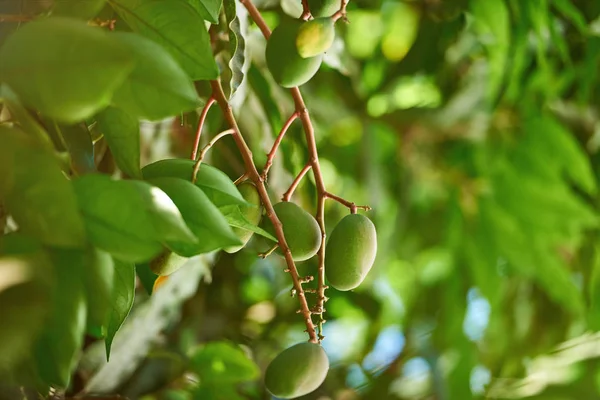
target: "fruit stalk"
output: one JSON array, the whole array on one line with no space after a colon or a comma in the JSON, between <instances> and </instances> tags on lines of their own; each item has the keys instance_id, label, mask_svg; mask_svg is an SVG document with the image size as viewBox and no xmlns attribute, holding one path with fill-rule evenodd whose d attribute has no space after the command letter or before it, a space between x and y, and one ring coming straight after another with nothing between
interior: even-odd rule
<instances>
[{"instance_id":1,"label":"fruit stalk","mask_svg":"<svg viewBox=\"0 0 600 400\"><path fill-rule=\"evenodd\" d=\"M200 143L200 139L202 131L203 126L206 119L207 114L212 105L215 103L215 99L212 97L210 97L204 107L202 111L199 119L198 126L192 150L191 157L192 160L196 160L198 150Z\"/></svg>"},{"instance_id":2,"label":"fruit stalk","mask_svg":"<svg viewBox=\"0 0 600 400\"><path fill-rule=\"evenodd\" d=\"M218 80L211 81L212 96L218 104L230 128L234 131L233 135L234 139L243 159L248 177L253 181L257 188L262 202L265 208L267 216L273 225L280 247L285 257L286 263L293 282L301 307L300 312L304 318L307 332L309 336L309 341L315 343L319 341L312 319L311 314L300 279L299 275L283 233L282 225L275 213L263 180L256 167L252 158L252 153L241 134L231 107L223 91L221 84Z\"/></svg>"},{"instance_id":3,"label":"fruit stalk","mask_svg":"<svg viewBox=\"0 0 600 400\"><path fill-rule=\"evenodd\" d=\"M281 142L287 131L291 125L298 117L298 113L294 112L288 119L282 128L275 141L270 152L269 152L267 156L267 160L263 169L262 176L265 181L272 164L275 156Z\"/></svg>"}]
</instances>

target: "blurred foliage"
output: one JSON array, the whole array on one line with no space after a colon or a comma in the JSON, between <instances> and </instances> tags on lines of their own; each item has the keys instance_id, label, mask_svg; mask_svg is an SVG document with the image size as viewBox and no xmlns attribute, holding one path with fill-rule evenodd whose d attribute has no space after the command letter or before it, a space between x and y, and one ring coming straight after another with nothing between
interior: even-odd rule
<instances>
[{"instance_id":1,"label":"blurred foliage","mask_svg":"<svg viewBox=\"0 0 600 400\"><path fill-rule=\"evenodd\" d=\"M580 0L350 0L347 24L337 23L337 39L318 75L301 88L315 126L323 174L328 191L374 209L368 214L377 227L379 243L376 264L361 287L348 293L329 289L323 345L333 365L323 386L304 399L534 399L555 400L600 398L600 217L600 74L600 2ZM282 348L306 339L283 261L277 254L263 260L256 255L269 247L257 234L245 249L233 255L222 252L193 259L159 287L152 273L138 265L134 307L114 340L109 363L105 360L104 343L87 336L66 396L102 394L108 399L127 398L149 400L269 399L259 376ZM258 165L263 165L275 135L294 108L289 94L275 84L265 67L263 38L240 4L227 0L211 31L217 63L226 76L236 117ZM48 299L55 290L81 296L80 284L63 288L47 276L57 257L78 256L45 252L5 240L0 259L0 314L13 316L23 330L15 334L5 333L0 323L0 399L36 399L29 389L10 389L9 376L28 373L11 364L13 353L41 331L46 342L65 332ZM189 155L198 119L196 111L158 122L141 121L141 165L163 158ZM269 188L273 199L279 199L308 159L299 122L291 126L270 173ZM0 43L24 22L1 19L3 15L36 15L50 12L53 1L0 1ZM235 179L243 173L243 164L232 139L226 137L211 150L206 160ZM272 29L285 14L297 16L302 12L298 0L263 0L255 2ZM90 127L97 170L114 175L122 154L112 154L104 139L94 139L94 125ZM316 208L314 179L308 174L293 199L312 213ZM225 126L216 106L208 115L203 143ZM347 212L343 206L329 201L325 212L328 233ZM128 30L125 13L105 5L96 19L116 19L117 30ZM300 275L315 274L316 260L299 263ZM90 158L79 151L72 168L86 169ZM4 106L16 116L20 109L3 89ZM0 227L10 233L15 223L5 220L0 203ZM217 18L213 7L197 11L206 19ZM0 155L8 154L4 140L0 135ZM86 146L90 143L66 142L63 147ZM205 78L189 64L186 72ZM18 312L29 314L31 320L18 320ZM47 161L40 155L32 159L40 165ZM64 313L78 313L76 304ZM127 303L118 312L127 316ZM29 130L40 128L32 119ZM40 377L31 376L34 389Z\"/></svg>"}]
</instances>

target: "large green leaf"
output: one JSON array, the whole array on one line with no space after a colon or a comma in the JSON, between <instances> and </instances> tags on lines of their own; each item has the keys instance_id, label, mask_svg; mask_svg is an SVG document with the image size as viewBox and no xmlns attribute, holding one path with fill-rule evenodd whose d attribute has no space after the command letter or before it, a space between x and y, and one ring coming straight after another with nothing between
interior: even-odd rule
<instances>
[{"instance_id":1,"label":"large green leaf","mask_svg":"<svg viewBox=\"0 0 600 400\"><path fill-rule=\"evenodd\" d=\"M64 250L52 249L50 253L56 274L56 289L54 295L53 312L48 319L43 335L37 343L34 352L40 375L46 382L61 387L65 387L69 385L71 375L76 365L78 356L82 345L86 326L86 297L82 274L86 268L86 253L82 250Z\"/></svg>"},{"instance_id":2,"label":"large green leaf","mask_svg":"<svg viewBox=\"0 0 600 400\"><path fill-rule=\"evenodd\" d=\"M109 147L117 165L123 173L133 178L141 178L140 163L140 129L139 122L136 118L117 108L112 107L108 107L96 116L99 128L105 139Z\"/></svg>"},{"instance_id":3,"label":"large green leaf","mask_svg":"<svg viewBox=\"0 0 600 400\"><path fill-rule=\"evenodd\" d=\"M203 385L213 383L230 384L238 382L248 381L256 379L259 375L259 369L252 359L250 359L240 347L226 342L209 342L194 351L190 358L190 367L200 378Z\"/></svg>"},{"instance_id":4,"label":"large green leaf","mask_svg":"<svg viewBox=\"0 0 600 400\"><path fill-rule=\"evenodd\" d=\"M97 15L107 0L56 0L53 9L52 7L51 15L56 16L77 17L85 19L90 19Z\"/></svg>"},{"instance_id":5,"label":"large green leaf","mask_svg":"<svg viewBox=\"0 0 600 400\"><path fill-rule=\"evenodd\" d=\"M204 25L204 21L194 8L184 1L176 0L109 0L109 3L133 30L162 45L171 53L192 80L206 80L215 79L219 72L213 57L208 33Z\"/></svg>"},{"instance_id":6,"label":"large green leaf","mask_svg":"<svg viewBox=\"0 0 600 400\"><path fill-rule=\"evenodd\" d=\"M0 316L1 322L0 327L0 368L10 370L22 361L28 358L35 341L44 327L45 320L50 310L52 287L52 265L37 243L30 238L19 234L13 234L2 237L0 245Z\"/></svg>"},{"instance_id":7,"label":"large green leaf","mask_svg":"<svg viewBox=\"0 0 600 400\"><path fill-rule=\"evenodd\" d=\"M63 175L56 159L46 148L19 130L0 126L0 197L4 202L8 211L13 217L23 232L33 235L46 244L63 247L83 246L85 240L85 232L82 219L77 210L77 201L71 184Z\"/></svg>"},{"instance_id":8,"label":"large green leaf","mask_svg":"<svg viewBox=\"0 0 600 400\"><path fill-rule=\"evenodd\" d=\"M136 66L120 88L114 94L113 103L132 115L149 120L158 120L197 108L200 104L193 83L169 52L162 46L137 34L129 33L117 33L113 35L130 51L136 60Z\"/></svg>"},{"instance_id":9,"label":"large green leaf","mask_svg":"<svg viewBox=\"0 0 600 400\"><path fill-rule=\"evenodd\" d=\"M126 48L101 29L88 26L83 22L66 18L58 17L35 21L25 25L11 36L0 49L0 79L9 85L26 105L36 108L42 113L62 122L73 123L89 117L109 104L112 95L135 65Z\"/></svg>"},{"instance_id":10,"label":"large green leaf","mask_svg":"<svg viewBox=\"0 0 600 400\"><path fill-rule=\"evenodd\" d=\"M220 0L184 0L188 3L206 20L214 24L217 24L222 1Z\"/></svg>"},{"instance_id":11,"label":"large green leaf","mask_svg":"<svg viewBox=\"0 0 600 400\"><path fill-rule=\"evenodd\" d=\"M164 177L147 180L148 182L164 191L173 201L181 213L186 223L198 240L195 244L176 242L167 242L167 247L176 253L186 257L190 257L229 246L242 244L238 238L229 226L225 218L199 187L184 179Z\"/></svg>"},{"instance_id":12,"label":"large green leaf","mask_svg":"<svg viewBox=\"0 0 600 400\"><path fill-rule=\"evenodd\" d=\"M107 361L110 357L110 353L111 347L114 337L127 317L133 305L135 290L135 264L124 262L114 259L115 268L114 279L112 294L110 303L111 307L109 314L106 332L105 343Z\"/></svg>"},{"instance_id":13,"label":"large green leaf","mask_svg":"<svg viewBox=\"0 0 600 400\"><path fill-rule=\"evenodd\" d=\"M246 218L240 209L240 206L234 205L227 205L229 206L219 207L220 212L224 215L229 225L246 230L251 231L275 242L279 241L275 237L260 227L253 224Z\"/></svg>"},{"instance_id":14,"label":"large green leaf","mask_svg":"<svg viewBox=\"0 0 600 400\"><path fill-rule=\"evenodd\" d=\"M115 268L112 257L107 253L98 249L90 248L86 254L87 260L87 266L83 274L83 278L87 302L87 331L97 336L103 336L102 330L106 326L108 314L111 304L111 300L113 289Z\"/></svg>"},{"instance_id":15,"label":"large green leaf","mask_svg":"<svg viewBox=\"0 0 600 400\"><path fill-rule=\"evenodd\" d=\"M504 0L489 0L483 1L475 0L471 0L470 7L474 20L474 29L481 38L481 42L483 43L488 54L488 59L489 77L487 81L488 85L488 100L495 101L504 80L508 58L511 37L509 12Z\"/></svg>"},{"instance_id":16,"label":"large green leaf","mask_svg":"<svg viewBox=\"0 0 600 400\"><path fill-rule=\"evenodd\" d=\"M163 191L144 182L129 180L113 180L107 175L85 175L73 182L79 199L79 204L86 222L86 227L92 242L98 247L125 261L136 262L144 262L158 255L163 249L162 244L168 241L179 241L192 244L196 242L196 238L185 224L177 207Z\"/></svg>"}]
</instances>

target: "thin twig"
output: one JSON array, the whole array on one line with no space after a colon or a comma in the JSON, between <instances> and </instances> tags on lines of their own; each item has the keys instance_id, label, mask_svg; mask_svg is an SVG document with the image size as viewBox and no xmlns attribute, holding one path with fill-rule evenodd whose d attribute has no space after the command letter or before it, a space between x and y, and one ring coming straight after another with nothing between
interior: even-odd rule
<instances>
[{"instance_id":1,"label":"thin twig","mask_svg":"<svg viewBox=\"0 0 600 400\"><path fill-rule=\"evenodd\" d=\"M326 193L326 198L332 199L349 208L352 214L356 213L358 209L361 209L367 211L371 210L371 207L367 205L357 205L353 202L351 202L331 193L327 192Z\"/></svg>"},{"instance_id":2,"label":"thin twig","mask_svg":"<svg viewBox=\"0 0 600 400\"><path fill-rule=\"evenodd\" d=\"M6 14L0 14L0 22L27 22L33 20L36 16L28 15Z\"/></svg>"},{"instance_id":3,"label":"thin twig","mask_svg":"<svg viewBox=\"0 0 600 400\"><path fill-rule=\"evenodd\" d=\"M275 156L281 142L287 131L291 125L298 117L298 113L294 112L288 119L282 128L280 132L275 140L273 145L270 151L267 156L267 160L264 167L262 174L263 179L266 180L270 169L273 163L273 160Z\"/></svg>"},{"instance_id":4,"label":"thin twig","mask_svg":"<svg viewBox=\"0 0 600 400\"><path fill-rule=\"evenodd\" d=\"M349 1L347 0L340 0L340 9L330 17L336 22L336 21L341 18L347 21L346 17L347 15L346 8Z\"/></svg>"},{"instance_id":5,"label":"thin twig","mask_svg":"<svg viewBox=\"0 0 600 400\"><path fill-rule=\"evenodd\" d=\"M204 158L208 150L213 146L214 146L217 141L226 136L234 134L234 129L228 129L218 134L202 149L194 166L192 177L192 182L195 182L199 169Z\"/></svg>"},{"instance_id":6,"label":"thin twig","mask_svg":"<svg viewBox=\"0 0 600 400\"><path fill-rule=\"evenodd\" d=\"M312 168L312 164L308 163L303 168L296 177L292 183L289 188L284 194L282 197L282 201L289 201L293 193L306 173Z\"/></svg>"},{"instance_id":7,"label":"thin twig","mask_svg":"<svg viewBox=\"0 0 600 400\"><path fill-rule=\"evenodd\" d=\"M210 97L204 107L202 111L200 116L192 151L190 158L193 160L196 160L196 158L200 142L201 135L203 126L206 119L207 114L212 105L215 103L215 99L212 97Z\"/></svg>"},{"instance_id":8,"label":"thin twig","mask_svg":"<svg viewBox=\"0 0 600 400\"><path fill-rule=\"evenodd\" d=\"M253 181L256 186L268 217L273 225L275 231L275 235L285 258L287 266L293 282L293 286L297 293L301 309L301 314L303 315L310 341L315 343L319 341L312 319L310 310L301 284L299 275L283 232L282 224L275 213L263 180L256 167L253 161L252 153L245 141L238 127L230 105L224 93L220 81L211 81L212 95L218 104L230 128L234 130L233 136L244 161L245 167L249 178Z\"/></svg>"},{"instance_id":9,"label":"thin twig","mask_svg":"<svg viewBox=\"0 0 600 400\"><path fill-rule=\"evenodd\" d=\"M300 17L301 19L306 21L307 20L311 18L311 13L310 8L308 2L308 0L302 0L303 13L302 14Z\"/></svg>"}]
</instances>

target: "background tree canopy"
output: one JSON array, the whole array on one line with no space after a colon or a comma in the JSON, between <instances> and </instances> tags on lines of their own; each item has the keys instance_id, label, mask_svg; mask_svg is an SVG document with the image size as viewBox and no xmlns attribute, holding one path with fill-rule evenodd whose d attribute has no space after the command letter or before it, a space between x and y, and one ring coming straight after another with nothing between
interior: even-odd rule
<instances>
[{"instance_id":1,"label":"background tree canopy","mask_svg":"<svg viewBox=\"0 0 600 400\"><path fill-rule=\"evenodd\" d=\"M358 212L374 221L378 237L376 262L361 286L351 291L328 289L321 335L331 365L325 382L305 399L533 399L556 400L600 398L600 113L600 2L581 0L349 0L346 17L335 23L336 37L314 78L300 87L313 126L321 174L306 173L291 199L313 215L319 215L320 177L328 192L373 210ZM226 106L228 101L256 166L262 167L281 128L291 121L268 175L267 188L272 202L277 203L314 155L304 133L298 99L276 83L265 63L265 40L251 8L255 4L270 30L304 13L299 0L0 0L0 322L0 399L79 398L166 400L270 399L262 381L267 364L285 348L308 339L295 290L280 254L259 258L276 239L260 227L240 217L244 201L238 192L197 178L205 206L188 214L163 185L150 181L145 165L168 158L188 158L201 125L200 149L231 125ZM205 153L199 175L215 167L224 172L228 184L248 171L235 132L229 132ZM185 264L167 278L155 276L149 262L166 249L186 257ZM298 275L316 277L304 286L311 307L317 301L319 260L297 262ZM328 235L349 210L342 203L327 201L323 220ZM232 254L219 250L238 244L231 227L256 232L244 249ZM209 108L220 86L224 96Z\"/></svg>"}]
</instances>

